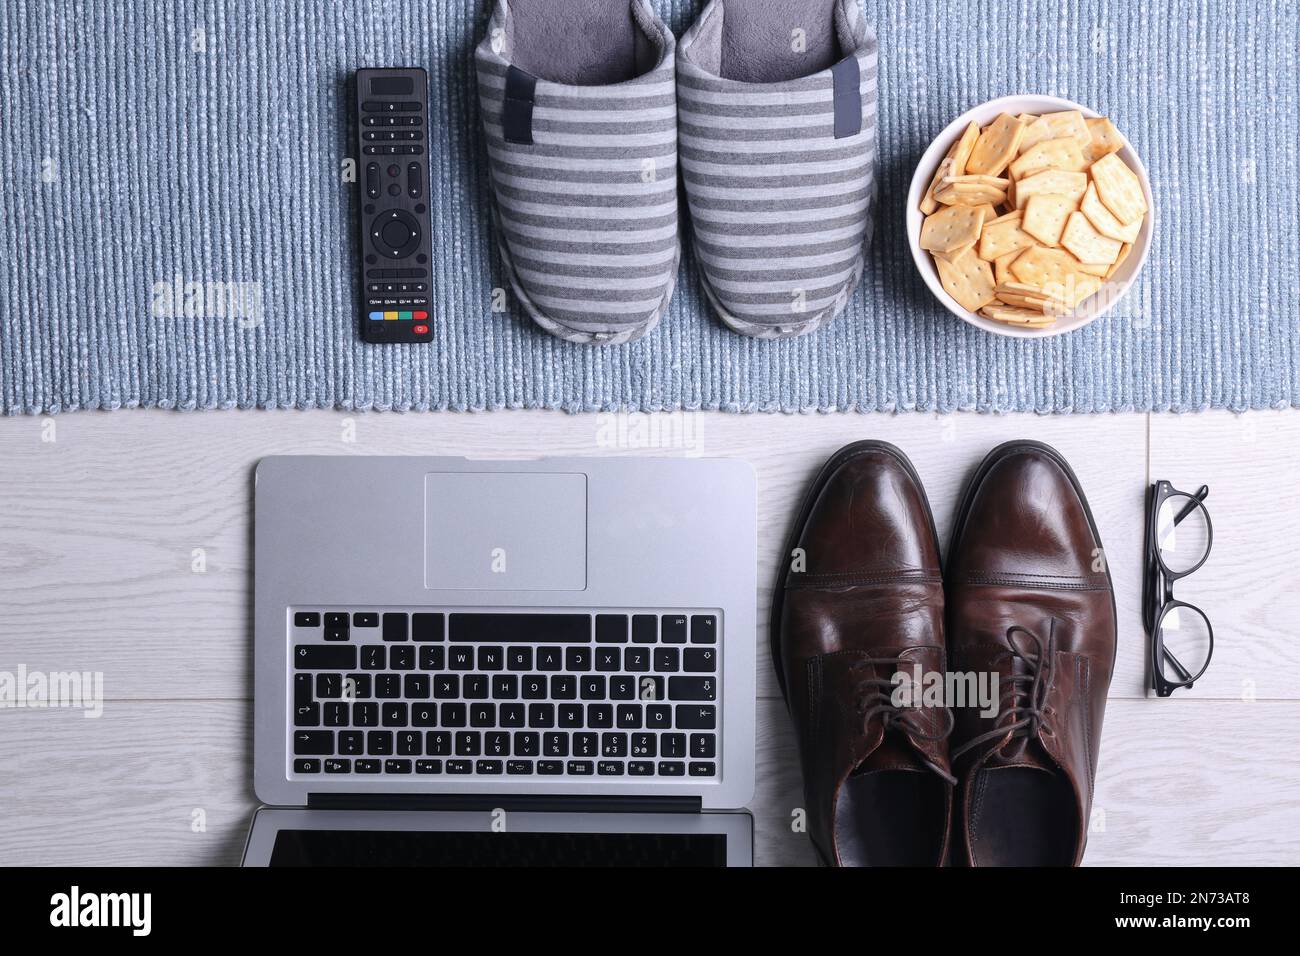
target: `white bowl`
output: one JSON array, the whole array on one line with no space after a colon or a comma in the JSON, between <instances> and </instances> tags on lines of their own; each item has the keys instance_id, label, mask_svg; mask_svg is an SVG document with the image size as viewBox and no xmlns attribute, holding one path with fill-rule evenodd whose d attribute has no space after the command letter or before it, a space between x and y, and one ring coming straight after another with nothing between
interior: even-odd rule
<instances>
[{"instance_id":1,"label":"white bowl","mask_svg":"<svg viewBox=\"0 0 1300 956\"><path fill-rule=\"evenodd\" d=\"M1099 117L1096 111L1064 99L1040 95L1015 95L989 101L959 116L937 137L923 155L914 174L907 197L906 226L913 258L920 273L933 294L952 313L968 323L986 331L1005 336L1028 338L1044 338L1074 331L1083 327L1105 314L1126 294L1145 264L1153 237L1156 219L1155 205L1145 167L1127 139L1118 154L1139 178L1149 209L1141 231L1128 256L1113 276L1105 282L1100 290L1048 329L1025 329L993 321L964 308L944 290L931 254L919 246L920 232L924 217L919 206L940 163L971 120L983 127L1004 112L1016 115L1078 110L1087 118ZM1122 118L1111 117L1122 137Z\"/></svg>"}]
</instances>

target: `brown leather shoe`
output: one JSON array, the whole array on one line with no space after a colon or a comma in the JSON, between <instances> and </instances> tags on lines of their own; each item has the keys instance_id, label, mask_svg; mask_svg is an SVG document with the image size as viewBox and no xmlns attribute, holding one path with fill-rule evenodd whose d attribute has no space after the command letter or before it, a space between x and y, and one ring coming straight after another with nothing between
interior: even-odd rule
<instances>
[{"instance_id":1,"label":"brown leather shoe","mask_svg":"<svg viewBox=\"0 0 1300 956\"><path fill-rule=\"evenodd\" d=\"M974 708L958 708L951 754L961 782L955 849L960 859L973 866L1077 866L1085 847L1104 710L1115 657L1117 628L1113 591L1096 526L1076 477L1058 451L1037 442L1021 441L1001 445L986 458L969 485L955 523L947 570L948 633L954 670L998 672L1001 703L997 716L985 718Z\"/></svg>"},{"instance_id":2,"label":"brown leather shoe","mask_svg":"<svg viewBox=\"0 0 1300 956\"><path fill-rule=\"evenodd\" d=\"M815 481L796 522L778 576L772 611L772 655L797 733L804 779L808 830L823 860L834 865L938 865L946 855L952 800L946 737L951 728L951 712L937 707L895 707L891 701L894 671L944 671L943 596L939 549L927 499L911 463L895 448L882 442L861 442L844 448L829 461Z\"/></svg>"}]
</instances>

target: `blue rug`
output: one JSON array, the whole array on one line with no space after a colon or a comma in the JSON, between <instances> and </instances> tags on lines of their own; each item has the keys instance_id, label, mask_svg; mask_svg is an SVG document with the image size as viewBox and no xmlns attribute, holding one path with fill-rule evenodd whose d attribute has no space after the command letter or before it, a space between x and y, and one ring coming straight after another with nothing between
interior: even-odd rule
<instances>
[{"instance_id":1,"label":"blue rug","mask_svg":"<svg viewBox=\"0 0 1300 956\"><path fill-rule=\"evenodd\" d=\"M486 0L319 2L315 0L0 0L0 403L8 414L119 408L325 407L391 409L563 408L569 410L711 408L739 411L959 409L1054 412L1300 406L1300 71L1300 6L1292 0L1124 3L1101 0L865 3L881 47L881 210L873 258L846 315L819 335L786 343L756 342L729 332L709 314L688 256L671 312L645 341L612 350L568 345L540 332L510 308L494 311L493 290L505 285L488 228L484 153L477 125L471 51L485 21ZM1159 211L1157 238L1141 283L1111 316L1076 334L1034 343L992 337L961 324L931 299L910 260L903 231L903 200L915 163L932 137L959 112L998 95L1033 91L1070 97L1112 117L1136 145L1152 175ZM342 162L352 149L345 82L359 65L427 66L440 116L435 191L437 341L431 346L364 346L355 335L353 183L342 181ZM701 5L694 0L657 0L679 34Z\"/></svg>"}]
</instances>

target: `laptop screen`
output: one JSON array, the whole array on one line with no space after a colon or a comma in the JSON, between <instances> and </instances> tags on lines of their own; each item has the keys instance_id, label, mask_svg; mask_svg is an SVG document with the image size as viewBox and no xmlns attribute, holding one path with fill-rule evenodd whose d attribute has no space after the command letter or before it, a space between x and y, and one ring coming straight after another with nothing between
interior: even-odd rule
<instances>
[{"instance_id":1,"label":"laptop screen","mask_svg":"<svg viewBox=\"0 0 1300 956\"><path fill-rule=\"evenodd\" d=\"M270 857L270 866L470 866L493 867L574 866L660 867L725 867L728 841L724 834L422 831L373 830L298 830L279 830Z\"/></svg>"}]
</instances>

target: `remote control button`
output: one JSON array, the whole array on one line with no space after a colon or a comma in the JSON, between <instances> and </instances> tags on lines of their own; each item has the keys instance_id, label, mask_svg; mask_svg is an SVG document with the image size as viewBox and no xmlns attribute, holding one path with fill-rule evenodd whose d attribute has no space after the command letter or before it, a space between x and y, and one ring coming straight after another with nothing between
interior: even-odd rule
<instances>
[{"instance_id":1,"label":"remote control button","mask_svg":"<svg viewBox=\"0 0 1300 956\"><path fill-rule=\"evenodd\" d=\"M407 257L416 251L421 241L421 232L419 223L412 215L402 210L393 210L382 214L374 220L370 232L377 249L386 256L396 259Z\"/></svg>"},{"instance_id":2,"label":"remote control button","mask_svg":"<svg viewBox=\"0 0 1300 956\"><path fill-rule=\"evenodd\" d=\"M414 333L420 335L427 334L429 330L427 325L416 325L412 328Z\"/></svg>"},{"instance_id":3,"label":"remote control button","mask_svg":"<svg viewBox=\"0 0 1300 956\"><path fill-rule=\"evenodd\" d=\"M377 112L381 109L381 105L379 103L372 101L367 101L362 103L362 110L365 112Z\"/></svg>"},{"instance_id":4,"label":"remote control button","mask_svg":"<svg viewBox=\"0 0 1300 956\"><path fill-rule=\"evenodd\" d=\"M422 166L418 163L412 162L407 164L407 193L410 198L418 198L422 195L421 176Z\"/></svg>"},{"instance_id":5,"label":"remote control button","mask_svg":"<svg viewBox=\"0 0 1300 956\"><path fill-rule=\"evenodd\" d=\"M369 313L369 319L373 321L384 321L384 316L383 312L373 311Z\"/></svg>"},{"instance_id":6,"label":"remote control button","mask_svg":"<svg viewBox=\"0 0 1300 956\"><path fill-rule=\"evenodd\" d=\"M401 191L401 187L397 184L389 184L388 191L389 195L394 196L400 195Z\"/></svg>"}]
</instances>

